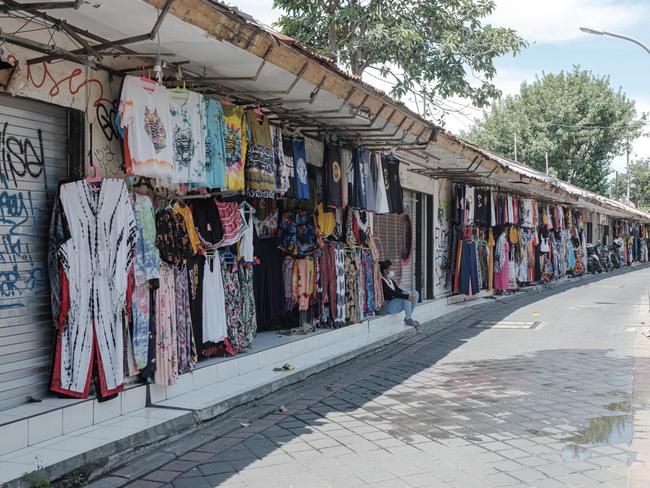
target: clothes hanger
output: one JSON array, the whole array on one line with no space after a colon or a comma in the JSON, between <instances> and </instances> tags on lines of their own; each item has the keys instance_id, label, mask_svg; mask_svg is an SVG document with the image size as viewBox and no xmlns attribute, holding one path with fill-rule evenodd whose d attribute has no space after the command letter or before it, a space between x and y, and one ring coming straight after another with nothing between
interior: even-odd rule
<instances>
[{"instance_id":1,"label":"clothes hanger","mask_svg":"<svg viewBox=\"0 0 650 488\"><path fill-rule=\"evenodd\" d=\"M158 85L158 84L155 80L151 79L150 74L150 69L147 68L147 76L143 75L139 77L140 80L154 85ZM144 69L145 68L145 64L141 67Z\"/></svg>"},{"instance_id":2,"label":"clothes hanger","mask_svg":"<svg viewBox=\"0 0 650 488\"><path fill-rule=\"evenodd\" d=\"M232 106L234 105L232 100L227 94L220 99L220 104L221 102L222 106Z\"/></svg>"},{"instance_id":3,"label":"clothes hanger","mask_svg":"<svg viewBox=\"0 0 650 488\"><path fill-rule=\"evenodd\" d=\"M224 249L226 250L222 252L221 251L221 255L224 259L224 264L227 264L232 265L237 264L237 255L233 254L229 247L228 247Z\"/></svg>"},{"instance_id":4,"label":"clothes hanger","mask_svg":"<svg viewBox=\"0 0 650 488\"><path fill-rule=\"evenodd\" d=\"M87 164L86 169L87 175L84 180L87 184L92 185L101 182L103 179L102 175L97 175L97 170L95 165ZM100 187L91 187L91 191L99 191ZM90 174L92 171L92 175Z\"/></svg>"}]
</instances>

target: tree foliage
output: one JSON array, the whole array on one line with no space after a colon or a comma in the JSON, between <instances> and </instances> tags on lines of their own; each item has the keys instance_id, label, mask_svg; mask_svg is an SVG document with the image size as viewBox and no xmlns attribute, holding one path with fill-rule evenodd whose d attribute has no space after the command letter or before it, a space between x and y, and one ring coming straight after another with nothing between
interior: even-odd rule
<instances>
[{"instance_id":1,"label":"tree foliage","mask_svg":"<svg viewBox=\"0 0 650 488\"><path fill-rule=\"evenodd\" d=\"M638 119L634 101L628 99L621 90L615 91L611 88L608 77L599 77L575 67L573 71L554 74L545 74L531 83L522 83L519 94L507 97L494 104L465 136L474 143L500 154L512 158L514 154L514 134L517 136L518 160L526 163L539 170L545 171L545 153L547 153L551 170L556 176L579 186L606 195L608 188L607 178L611 171L611 163L614 157L624 152L628 140L636 139L641 133L645 115Z\"/></svg>"},{"instance_id":2,"label":"tree foliage","mask_svg":"<svg viewBox=\"0 0 650 488\"><path fill-rule=\"evenodd\" d=\"M637 207L646 211L650 210L650 158L644 158L630 162L629 171L617 174L611 181L610 196L622 201L626 201L628 174L630 181L630 199Z\"/></svg>"},{"instance_id":3,"label":"tree foliage","mask_svg":"<svg viewBox=\"0 0 650 488\"><path fill-rule=\"evenodd\" d=\"M526 44L512 29L494 27L481 21L495 9L495 0L435 0L423 1L383 0L274 0L274 7L285 11L276 24L286 34L293 37L321 53L333 58L357 75L372 71L389 81L392 86L391 95L401 98L408 94L414 98L422 116L431 115L439 98L457 95L470 98L475 105L482 106L501 94L491 81L495 75L494 59L505 54L517 54Z\"/></svg>"}]
</instances>

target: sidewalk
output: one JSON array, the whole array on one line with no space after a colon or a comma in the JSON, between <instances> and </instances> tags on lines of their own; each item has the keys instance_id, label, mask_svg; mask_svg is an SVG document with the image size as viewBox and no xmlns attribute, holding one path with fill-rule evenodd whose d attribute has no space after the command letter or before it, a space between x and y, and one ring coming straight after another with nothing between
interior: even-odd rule
<instances>
[{"instance_id":1,"label":"sidewalk","mask_svg":"<svg viewBox=\"0 0 650 488\"><path fill-rule=\"evenodd\" d=\"M82 478L95 477L119 466L126 454L141 455L186 436L190 447L193 442L191 434L198 426L227 412L356 357L415 334L415 330L403 326L401 317L383 316L339 329L320 329L306 336L284 336L274 332L260 333L256 341L256 349L248 353L200 364L193 372L181 376L177 384L166 388L155 385L139 385L129 389L117 398L108 402L50 399L0 414L0 481L12 486L21 486L21 479L28 473L39 470L43 478L57 479L79 469ZM484 304L510 300L522 294L449 304L446 298L419 304L414 317L422 323L429 322L428 329L441 330L454 324L458 312ZM569 287L610 275L604 274L563 280L545 288ZM290 372L272 371L289 361L297 368ZM178 455L161 451L161 458L168 462L168 457ZM540 287L528 287L525 291L539 291Z\"/></svg>"}]
</instances>

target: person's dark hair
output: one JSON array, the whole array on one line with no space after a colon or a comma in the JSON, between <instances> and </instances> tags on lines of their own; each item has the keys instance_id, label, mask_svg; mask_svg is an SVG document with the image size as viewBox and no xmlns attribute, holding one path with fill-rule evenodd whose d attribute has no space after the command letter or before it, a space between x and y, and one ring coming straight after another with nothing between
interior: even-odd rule
<instances>
[{"instance_id":1,"label":"person's dark hair","mask_svg":"<svg viewBox=\"0 0 650 488\"><path fill-rule=\"evenodd\" d=\"M380 272L383 273L390 267L391 267L392 263L390 260L384 260L379 263L380 268Z\"/></svg>"}]
</instances>

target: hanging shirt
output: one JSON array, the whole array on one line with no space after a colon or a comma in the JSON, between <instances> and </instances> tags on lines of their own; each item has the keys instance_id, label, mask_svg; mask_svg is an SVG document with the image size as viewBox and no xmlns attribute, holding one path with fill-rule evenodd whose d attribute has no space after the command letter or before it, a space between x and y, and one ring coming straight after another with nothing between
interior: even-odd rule
<instances>
[{"instance_id":1,"label":"hanging shirt","mask_svg":"<svg viewBox=\"0 0 650 488\"><path fill-rule=\"evenodd\" d=\"M465 217L464 224L474 224L475 204L475 188L469 185L465 185Z\"/></svg>"},{"instance_id":2,"label":"hanging shirt","mask_svg":"<svg viewBox=\"0 0 650 488\"><path fill-rule=\"evenodd\" d=\"M323 167L324 183L324 189L323 193L325 206L332 208L342 208L344 205L343 199L344 187L344 176L342 165L341 148L340 143L324 143Z\"/></svg>"},{"instance_id":3,"label":"hanging shirt","mask_svg":"<svg viewBox=\"0 0 650 488\"><path fill-rule=\"evenodd\" d=\"M119 127L129 133L125 141L125 152L129 155L125 159L127 174L143 176L153 178L169 178L173 176L174 168L172 142L172 126L169 99L166 88L150 81L143 81L139 77L127 76L124 81L119 106Z\"/></svg>"},{"instance_id":4,"label":"hanging shirt","mask_svg":"<svg viewBox=\"0 0 650 488\"><path fill-rule=\"evenodd\" d=\"M290 179L293 175L293 166L288 166L283 144L281 129L272 126L271 129L276 176L275 179L275 187L277 197L284 197L291 185Z\"/></svg>"},{"instance_id":5,"label":"hanging shirt","mask_svg":"<svg viewBox=\"0 0 650 488\"><path fill-rule=\"evenodd\" d=\"M310 196L309 189L308 173L306 156L305 151L305 143L304 138L294 138L292 142L293 154L295 168L296 182L296 198L298 199L309 200Z\"/></svg>"},{"instance_id":6,"label":"hanging shirt","mask_svg":"<svg viewBox=\"0 0 650 488\"><path fill-rule=\"evenodd\" d=\"M169 95L172 120L172 132L174 156L174 171L173 182L178 183L190 183L205 185L205 150L204 131L205 107L202 96L195 92L170 90Z\"/></svg>"},{"instance_id":7,"label":"hanging shirt","mask_svg":"<svg viewBox=\"0 0 650 488\"><path fill-rule=\"evenodd\" d=\"M226 155L225 142L225 129L223 109L220 103L213 99L205 98L205 114L206 118L205 129L205 186L209 188L225 188L225 172L226 164L225 159Z\"/></svg>"},{"instance_id":8,"label":"hanging shirt","mask_svg":"<svg viewBox=\"0 0 650 488\"><path fill-rule=\"evenodd\" d=\"M381 214L389 213L389 206L387 196L388 185L385 181L385 175L379 153L373 153L371 157L371 170L376 172L375 201L374 209L376 213Z\"/></svg>"},{"instance_id":9,"label":"hanging shirt","mask_svg":"<svg viewBox=\"0 0 650 488\"><path fill-rule=\"evenodd\" d=\"M265 116L261 122L255 110L248 110L246 113L247 122L250 133L250 138L247 151L245 172L246 176L246 190L247 196L254 198L266 198L271 199L275 197L276 190L275 171L276 171L273 150L273 144L268 120Z\"/></svg>"},{"instance_id":10,"label":"hanging shirt","mask_svg":"<svg viewBox=\"0 0 650 488\"><path fill-rule=\"evenodd\" d=\"M296 194L296 180L295 165L293 153L293 143L291 137L283 136L282 138L282 142L285 164L287 168L288 182L289 186L284 195L285 198L295 198Z\"/></svg>"},{"instance_id":11,"label":"hanging shirt","mask_svg":"<svg viewBox=\"0 0 650 488\"><path fill-rule=\"evenodd\" d=\"M400 180L399 171L399 166L400 162L394 155L390 154L384 157L382 162L384 171L384 178L386 185L386 192L388 200L390 213L404 214L403 196L403 192Z\"/></svg>"},{"instance_id":12,"label":"hanging shirt","mask_svg":"<svg viewBox=\"0 0 650 488\"><path fill-rule=\"evenodd\" d=\"M369 152L366 148L362 148L362 157L367 166L366 175L366 182L365 186L366 190L366 208L368 211L375 212L376 206L376 185L378 169L374 161L373 154Z\"/></svg>"},{"instance_id":13,"label":"hanging shirt","mask_svg":"<svg viewBox=\"0 0 650 488\"><path fill-rule=\"evenodd\" d=\"M226 131L225 136L226 158L226 189L231 190L243 191L245 186L244 181L244 163L246 159L248 140L246 123L243 108L233 105L227 105L223 108Z\"/></svg>"}]
</instances>

